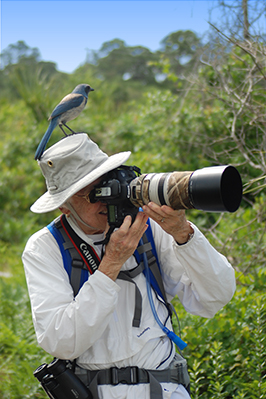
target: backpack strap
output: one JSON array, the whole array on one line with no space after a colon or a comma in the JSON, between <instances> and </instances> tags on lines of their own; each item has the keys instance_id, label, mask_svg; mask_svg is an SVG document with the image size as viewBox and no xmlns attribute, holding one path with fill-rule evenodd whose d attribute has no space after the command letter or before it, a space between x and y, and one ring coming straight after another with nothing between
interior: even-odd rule
<instances>
[{"instance_id":1,"label":"backpack strap","mask_svg":"<svg viewBox=\"0 0 266 399\"><path fill-rule=\"evenodd\" d=\"M88 280L89 272L84 261L79 253L76 249L68 236L65 232L62 226L60 221L61 215L47 226L47 227L57 242L62 256L63 260L64 267L68 274L71 286L73 287L74 296L76 296L79 290L86 281Z\"/></svg>"},{"instance_id":2,"label":"backpack strap","mask_svg":"<svg viewBox=\"0 0 266 399\"><path fill-rule=\"evenodd\" d=\"M169 312L170 316L172 315L172 305L168 302L163 282L162 277L161 270L156 249L150 224L150 219L147 220L148 228L144 234L142 238L143 242L143 245L139 245L134 254L139 264L142 264L143 272L146 277L146 271L143 264L143 253L145 252L148 260L149 272L151 286L164 302Z\"/></svg>"}]
</instances>

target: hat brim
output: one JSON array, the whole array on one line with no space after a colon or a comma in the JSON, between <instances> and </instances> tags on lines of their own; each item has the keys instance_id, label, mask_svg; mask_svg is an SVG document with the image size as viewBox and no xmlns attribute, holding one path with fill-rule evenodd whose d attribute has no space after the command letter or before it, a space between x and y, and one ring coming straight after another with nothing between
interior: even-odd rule
<instances>
[{"instance_id":1,"label":"hat brim","mask_svg":"<svg viewBox=\"0 0 266 399\"><path fill-rule=\"evenodd\" d=\"M63 191L58 193L52 194L48 191L45 193L37 200L34 203L30 208L31 211L35 213L44 213L56 210L66 202L69 198L82 189L93 182L106 173L122 165L130 156L131 152L130 151L126 152L122 152L111 156L98 167L74 184L69 188Z\"/></svg>"}]
</instances>

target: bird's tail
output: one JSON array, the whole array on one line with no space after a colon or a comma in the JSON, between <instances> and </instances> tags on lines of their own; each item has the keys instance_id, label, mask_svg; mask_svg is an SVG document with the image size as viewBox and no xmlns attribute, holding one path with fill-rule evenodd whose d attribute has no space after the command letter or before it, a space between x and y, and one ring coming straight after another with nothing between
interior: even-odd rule
<instances>
[{"instance_id":1,"label":"bird's tail","mask_svg":"<svg viewBox=\"0 0 266 399\"><path fill-rule=\"evenodd\" d=\"M40 142L35 153L35 157L34 158L35 160L39 160L41 157L44 151L52 133L55 128L57 124L57 120L56 119L52 119L48 128Z\"/></svg>"}]
</instances>

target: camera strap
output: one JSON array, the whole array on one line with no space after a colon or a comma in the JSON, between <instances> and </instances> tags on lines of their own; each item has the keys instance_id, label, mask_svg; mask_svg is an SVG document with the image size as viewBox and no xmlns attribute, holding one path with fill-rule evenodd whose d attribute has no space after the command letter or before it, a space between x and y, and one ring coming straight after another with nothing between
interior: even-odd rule
<instances>
[{"instance_id":1,"label":"camera strap","mask_svg":"<svg viewBox=\"0 0 266 399\"><path fill-rule=\"evenodd\" d=\"M69 277L70 283L74 292L74 296L76 296L81 286L88 280L89 274L93 274L97 269L100 263L100 259L94 249L81 239L70 226L66 219L66 215L61 215L54 221L47 226L47 227L56 240L59 246L63 259L63 263Z\"/></svg>"},{"instance_id":2,"label":"camera strap","mask_svg":"<svg viewBox=\"0 0 266 399\"><path fill-rule=\"evenodd\" d=\"M97 270L101 260L92 246L91 246L79 237L71 227L67 221L65 215L62 215L53 222L47 226L49 230L57 241L62 254L64 266L69 276L70 283L74 292L75 297L82 285L88 280L89 276ZM132 324L133 327L139 327L142 313L142 296L137 285L133 279L144 270L144 266L141 264L134 269L127 271L120 271L117 278L126 281L135 285L135 307Z\"/></svg>"},{"instance_id":3,"label":"camera strap","mask_svg":"<svg viewBox=\"0 0 266 399\"><path fill-rule=\"evenodd\" d=\"M57 228L62 226L63 229L62 232L65 242L64 247L70 251L70 252L74 250L78 252L79 255L83 262L83 266L79 260L72 256L72 267L80 268L84 267L84 263L88 269L89 273L92 274L97 270L100 262L100 258L97 254L93 247L88 244L77 235L66 220L66 215L61 215L55 223ZM66 243L70 240L71 243L68 249Z\"/></svg>"}]
</instances>

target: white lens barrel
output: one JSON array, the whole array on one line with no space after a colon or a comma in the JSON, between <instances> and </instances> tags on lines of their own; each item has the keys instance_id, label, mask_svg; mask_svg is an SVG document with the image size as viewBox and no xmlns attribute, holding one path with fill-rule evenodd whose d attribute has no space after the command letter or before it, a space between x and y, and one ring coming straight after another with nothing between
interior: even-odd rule
<instances>
[{"instance_id":1,"label":"white lens barrel","mask_svg":"<svg viewBox=\"0 0 266 399\"><path fill-rule=\"evenodd\" d=\"M168 182L170 174L171 173L151 173L146 175L143 181L143 187L147 187L148 185L148 196L150 201L155 203L161 206L162 205L166 205L170 206L169 200L168 197Z\"/></svg>"}]
</instances>

